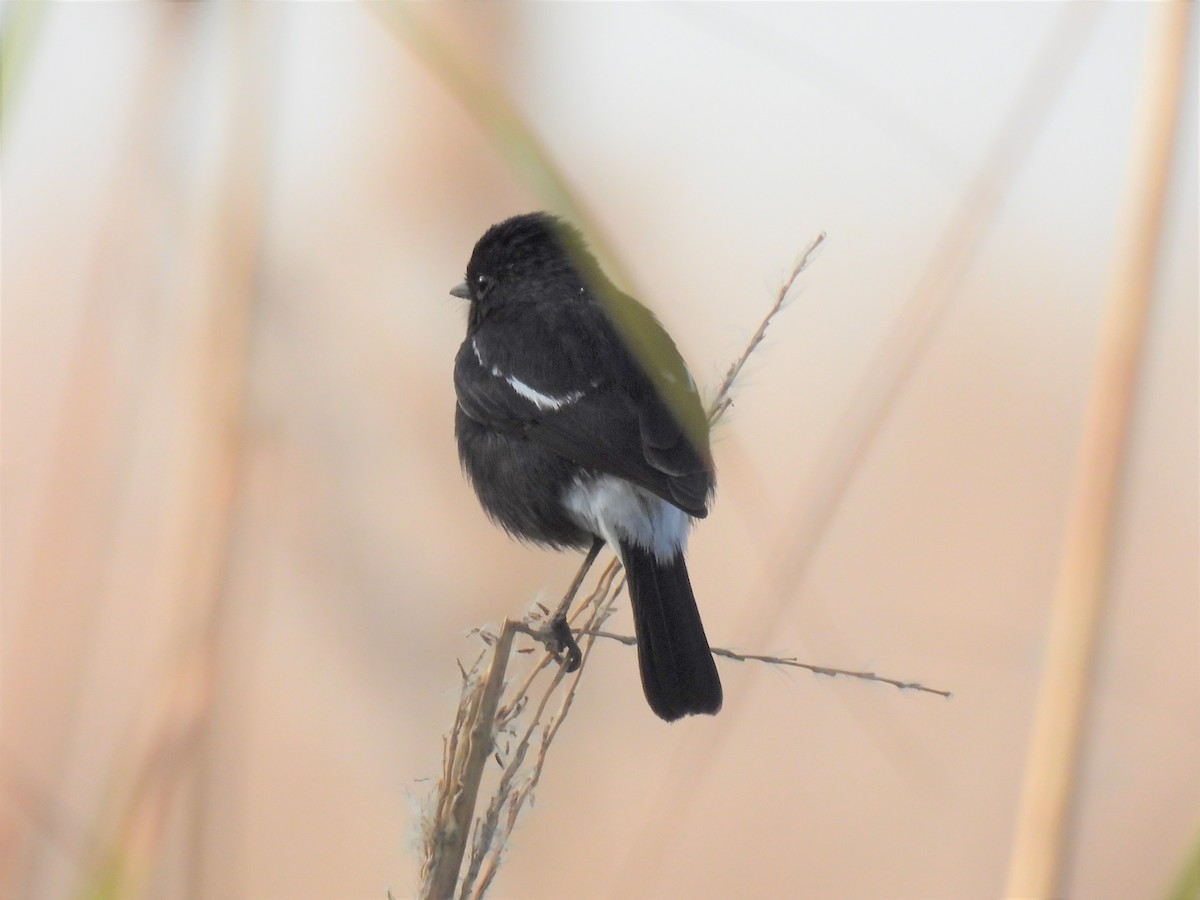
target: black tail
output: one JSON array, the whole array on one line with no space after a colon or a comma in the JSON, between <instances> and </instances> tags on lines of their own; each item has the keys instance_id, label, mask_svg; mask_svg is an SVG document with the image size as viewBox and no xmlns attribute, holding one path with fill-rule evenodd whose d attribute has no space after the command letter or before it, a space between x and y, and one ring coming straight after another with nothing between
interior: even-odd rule
<instances>
[{"instance_id":1,"label":"black tail","mask_svg":"<svg viewBox=\"0 0 1200 900\"><path fill-rule=\"evenodd\" d=\"M682 551L667 563L660 562L651 551L620 541L620 551L626 572L634 619L640 670L645 695L652 710L665 721L673 721L685 715L717 713L722 705L722 688L691 587Z\"/></svg>"}]
</instances>

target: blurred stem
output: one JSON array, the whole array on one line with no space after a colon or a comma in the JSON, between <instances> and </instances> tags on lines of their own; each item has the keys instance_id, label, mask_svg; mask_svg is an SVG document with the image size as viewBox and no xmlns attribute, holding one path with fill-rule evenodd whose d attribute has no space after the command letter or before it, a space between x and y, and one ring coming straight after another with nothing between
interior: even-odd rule
<instances>
[{"instance_id":1,"label":"blurred stem","mask_svg":"<svg viewBox=\"0 0 1200 900\"><path fill-rule=\"evenodd\" d=\"M52 4L31 0L9 3L0 35L0 139L7 140L7 133L20 88L47 10Z\"/></svg>"},{"instance_id":2,"label":"blurred stem","mask_svg":"<svg viewBox=\"0 0 1200 900\"><path fill-rule=\"evenodd\" d=\"M460 102L490 137L511 169L539 195L548 207L561 213L587 234L590 242L618 283L630 291L634 285L629 272L590 212L545 148L529 122L492 76L485 72L430 24L419 4L370 2L365 4L416 57Z\"/></svg>"},{"instance_id":3,"label":"blurred stem","mask_svg":"<svg viewBox=\"0 0 1200 900\"><path fill-rule=\"evenodd\" d=\"M373 2L366 5L463 104L491 138L510 168L540 196L548 208L561 213L585 234L590 245L621 290L637 293L631 275L583 202L539 140L528 120L492 77L431 26L418 4ZM704 425L691 419L688 391L661 375L671 369L673 347L664 347L651 329L647 329L635 310L600 284L592 285L595 294L663 400L697 447L707 447L707 435L699 433Z\"/></svg>"},{"instance_id":4,"label":"blurred stem","mask_svg":"<svg viewBox=\"0 0 1200 900\"><path fill-rule=\"evenodd\" d=\"M1091 395L1085 417L1048 635L1046 659L1029 748L1006 892L1011 897L1045 897L1063 895L1062 875L1066 853L1072 797L1090 691L1093 659L1107 583L1115 509L1140 360L1143 352L1156 260L1161 240L1170 162L1179 119L1192 4L1170 3L1156 7L1157 22L1147 52L1141 114L1135 133L1142 140L1131 166L1122 222L1130 223L1118 237L1116 261L1109 288Z\"/></svg>"},{"instance_id":5,"label":"blurred stem","mask_svg":"<svg viewBox=\"0 0 1200 900\"><path fill-rule=\"evenodd\" d=\"M959 291L1019 173L1062 92L1103 8L1097 4L1065 5L1056 26L1040 49L976 171L941 231L921 275L811 467L811 473L779 531L781 539L765 558L767 589L775 604L746 619L744 643L764 644L779 632L784 615L793 614L807 573L857 475ZM624 870L619 893L652 891L655 871L680 832L670 824L684 818L699 795L695 788L706 776L724 743L737 733L737 718L750 708L738 702L726 696L725 727L705 733L702 746L690 745L659 788L655 806L658 812L641 824ZM869 717L846 696L847 707L857 715L865 731L893 761L913 757L922 751L901 722L889 716L885 707L872 707ZM826 652L837 658L856 654L841 637L834 619L819 603L805 597L808 627L820 635Z\"/></svg>"},{"instance_id":6,"label":"blurred stem","mask_svg":"<svg viewBox=\"0 0 1200 900\"><path fill-rule=\"evenodd\" d=\"M85 889L90 897L142 897L159 878L173 884L173 896L206 896L205 865L218 856L208 845L219 834L225 847L235 844L237 822L222 814L229 800L213 786L214 719L236 694L229 686L237 680L228 648L232 563L245 502L248 458L250 454L249 399L254 359L265 202L274 56L264 50L267 25L261 5L177 5L185 35L230 72L211 120L202 103L192 111L201 124L225 127L229 139L204 157L189 177L210 177L211 189L181 207L178 262L161 300L195 316L182 332L170 374L179 426L173 433L157 551L151 554L151 592L173 608L179 643L169 671L146 698L120 759L127 762L112 779L116 808L107 816L108 855L101 870L91 873Z\"/></svg>"},{"instance_id":7,"label":"blurred stem","mask_svg":"<svg viewBox=\"0 0 1200 900\"><path fill-rule=\"evenodd\" d=\"M1169 891L1166 895L1166 900L1194 900L1200 896L1200 834L1197 834Z\"/></svg>"}]
</instances>

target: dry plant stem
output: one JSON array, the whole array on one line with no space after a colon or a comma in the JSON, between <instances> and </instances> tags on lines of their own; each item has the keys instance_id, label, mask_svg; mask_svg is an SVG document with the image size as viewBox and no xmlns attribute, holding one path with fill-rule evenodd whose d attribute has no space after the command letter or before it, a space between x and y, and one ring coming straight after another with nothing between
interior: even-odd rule
<instances>
[{"instance_id":1,"label":"dry plant stem","mask_svg":"<svg viewBox=\"0 0 1200 900\"><path fill-rule=\"evenodd\" d=\"M952 692L926 686L918 682L907 682L879 675L873 672L849 670L803 663L794 658L760 654L745 654L722 648L712 647L711 652L716 656L740 662L761 662L774 665L804 669L815 674L832 677L841 676L891 685L901 690L910 690L951 698ZM629 646L636 646L636 637L603 631L581 632L594 637L608 639Z\"/></svg>"},{"instance_id":2,"label":"dry plant stem","mask_svg":"<svg viewBox=\"0 0 1200 900\"><path fill-rule=\"evenodd\" d=\"M482 691L476 692L465 714L460 710L461 723L469 736L465 747L453 739L447 755L448 765L435 833L431 837L431 867L421 895L427 898L443 898L453 896L469 833L484 766L491 752L494 736L494 724L515 631L512 621L506 621L492 650L492 662ZM455 735L462 733L456 728Z\"/></svg>"},{"instance_id":3,"label":"dry plant stem","mask_svg":"<svg viewBox=\"0 0 1200 900\"><path fill-rule=\"evenodd\" d=\"M710 406L708 419L711 425L715 425L732 403L732 388L748 360L762 342L773 319L783 308L794 284L800 275L807 269L815 254L826 238L826 234L822 231L810 243L800 256L789 275L780 287L775 301L759 324L740 357L730 366Z\"/></svg>"},{"instance_id":4,"label":"dry plant stem","mask_svg":"<svg viewBox=\"0 0 1200 900\"><path fill-rule=\"evenodd\" d=\"M1087 409L1052 610L1046 663L1032 731L1006 892L1007 896L1040 897L1063 895L1062 874L1067 848L1071 800L1091 682L1092 664L1106 586L1115 505L1138 370L1144 344L1156 256L1160 245L1171 154L1177 132L1187 60L1189 21L1195 5L1177 3L1158 6L1159 23L1145 57L1148 69L1143 90L1142 127L1134 129L1144 140L1132 165L1123 222L1131 223L1118 239L1118 257L1110 285L1091 397Z\"/></svg>"},{"instance_id":5,"label":"dry plant stem","mask_svg":"<svg viewBox=\"0 0 1200 900\"><path fill-rule=\"evenodd\" d=\"M487 840L479 842L460 896L477 900L483 896L498 870L503 850L524 804L530 799L543 771L549 748L569 710L595 640L592 634L607 618L623 584L614 582L620 570L619 563L614 558L602 575L595 590L578 612L590 609L591 613L582 631L585 635L580 668L576 671L563 694L559 710L549 725L543 729L532 771L508 803L508 815L500 827L501 834L485 834ZM565 674L561 668L544 697L526 734L532 735L534 727L543 716L547 701ZM511 759L506 774L510 771L515 775L516 769L527 755L527 748L522 748L518 758ZM498 825L501 806L497 805L497 814L492 821Z\"/></svg>"},{"instance_id":6,"label":"dry plant stem","mask_svg":"<svg viewBox=\"0 0 1200 900\"><path fill-rule=\"evenodd\" d=\"M498 719L502 724L514 716L519 709L520 704L528 694L536 677L553 662L558 662L558 656L546 651L532 667L524 682L512 693L513 701L502 707L498 713ZM582 603L568 619L568 624L573 623L603 598L610 588L612 581L620 570L620 563L614 557L602 574L593 593ZM578 633L585 634L587 626ZM528 629L518 628L526 633L530 633Z\"/></svg>"},{"instance_id":7,"label":"dry plant stem","mask_svg":"<svg viewBox=\"0 0 1200 900\"><path fill-rule=\"evenodd\" d=\"M556 668L550 684L543 694L502 774L497 788L494 792L487 810L477 826L476 845L487 849L494 844L493 836L500 824L500 816L505 807L514 803L521 794L514 795L513 787L526 758L534 732L539 723L552 696L567 674L562 666ZM460 894L463 898L469 895L469 887L474 884L484 859L488 854L472 854ZM515 822L515 813L510 820Z\"/></svg>"}]
</instances>

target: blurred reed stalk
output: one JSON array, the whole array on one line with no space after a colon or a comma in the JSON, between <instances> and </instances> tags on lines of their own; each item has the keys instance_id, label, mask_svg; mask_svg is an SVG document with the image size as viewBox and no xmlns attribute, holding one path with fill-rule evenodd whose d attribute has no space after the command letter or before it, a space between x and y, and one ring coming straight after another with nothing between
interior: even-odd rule
<instances>
[{"instance_id":1,"label":"blurred reed stalk","mask_svg":"<svg viewBox=\"0 0 1200 900\"><path fill-rule=\"evenodd\" d=\"M250 445L247 418L257 309L269 138L270 70L265 14L253 6L199 7L196 14L216 17L216 29L193 29L199 40L214 42L213 55L230 68L222 125L230 136L213 161L215 189L199 199L186 222L181 244L186 249L176 302L199 313L181 360L182 404L187 422L180 435L164 521L159 588L178 605L178 645L174 667L160 693L145 704L144 730L136 736L127 753L135 762L129 787L112 819L109 857L96 882L102 896L123 897L145 895L165 856L162 849L172 824L183 826L185 853L180 881L188 896L202 896L208 809L208 743L222 683L233 675L222 657L229 607L230 570L237 525L241 514Z\"/></svg>"},{"instance_id":2,"label":"blurred reed stalk","mask_svg":"<svg viewBox=\"0 0 1200 900\"><path fill-rule=\"evenodd\" d=\"M65 364L66 373L51 440L43 500L33 523L27 574L28 614L9 625L15 633L5 667L22 674L22 689L6 700L4 778L9 783L27 783L38 806L49 803L67 776L79 725L86 675L104 610L97 595L112 585L111 563L125 487L133 477L130 449L147 401L145 361L124 350L119 336L130 320L146 315L147 298L164 290L161 269L131 251L154 225L154 185L145 172L159 169L157 128L178 86L186 57L186 9L165 9L156 17L122 132L122 149L108 178L99 221L123 225L103 229L87 259L87 294L78 299L78 320ZM0 896L24 896L36 891L49 877L51 855L70 831L71 858L86 871L99 856L97 834L74 820L72 804L66 800L57 810L32 806L22 811L27 822L59 821L59 841L37 842L13 820L0 819ZM16 3L6 11L13 16L34 16L40 24L47 13L30 11L45 4ZM10 110L4 110L5 139L14 125ZM12 102L15 85L5 83L5 104ZM5 53L11 40L30 41L6 32ZM6 28L21 24L6 18Z\"/></svg>"},{"instance_id":3,"label":"blurred reed stalk","mask_svg":"<svg viewBox=\"0 0 1200 900\"><path fill-rule=\"evenodd\" d=\"M547 151L532 126L493 74L480 67L469 53L462 52L429 22L430 10L417 4L401 3L368 3L364 4L450 92L479 124L516 176L523 181L541 198L547 207L563 215L587 234L590 244L617 282L632 290L633 284L630 273L591 211L570 184L562 169Z\"/></svg>"},{"instance_id":4,"label":"blurred reed stalk","mask_svg":"<svg viewBox=\"0 0 1200 900\"><path fill-rule=\"evenodd\" d=\"M1194 900L1200 896L1200 834L1198 834L1181 864L1172 884L1165 895L1166 900Z\"/></svg>"},{"instance_id":5,"label":"blurred reed stalk","mask_svg":"<svg viewBox=\"0 0 1200 900\"><path fill-rule=\"evenodd\" d=\"M1194 3L1159 3L1145 59L1146 68L1134 156L1131 164L1113 271L1108 291L1090 398L1086 409L1047 639L1046 661L1033 724L1005 894L1011 897L1062 897L1069 850L1072 798L1080 758L1091 691L1096 640L1101 624L1121 476L1161 239L1171 158L1177 135Z\"/></svg>"},{"instance_id":6,"label":"blurred reed stalk","mask_svg":"<svg viewBox=\"0 0 1200 900\"><path fill-rule=\"evenodd\" d=\"M44 19L50 5L37 2L12 2L4 8L0 38L0 142L5 139L18 99L21 95L27 68L41 34Z\"/></svg>"},{"instance_id":7,"label":"blurred reed stalk","mask_svg":"<svg viewBox=\"0 0 1200 900\"><path fill-rule=\"evenodd\" d=\"M485 71L429 23L428 11L407 3L372 3L367 6L447 88L484 130L515 175L528 184L548 208L563 215L587 235L590 245L613 276L613 282L638 295L629 271L579 195L570 185L561 167L547 151L533 127L508 94L500 86L496 75ZM669 409L682 409L684 388L660 377L665 361L658 358L663 351L640 331L636 319L625 304L610 300L610 291L604 283L592 287L631 352L642 364Z\"/></svg>"},{"instance_id":8,"label":"blurred reed stalk","mask_svg":"<svg viewBox=\"0 0 1200 900\"><path fill-rule=\"evenodd\" d=\"M34 649L55 644L69 668L55 682L57 690L77 694L93 626L97 575L81 586L79 572L61 564L63 519L73 528L105 518L118 503L80 515L78 497L112 458L131 456L110 451L113 430L128 438L126 423L150 400L132 386L163 382L178 430L166 436L170 464L164 487L155 494L155 532L136 591L170 611L176 647L161 683L146 685L135 724L106 774L105 798L78 854L81 895L96 898L144 896L162 887L165 861L181 862L186 895L199 895L203 861L205 745L224 670L220 658L232 543L242 492L246 451L245 411L261 236L266 143L260 33L244 21L259 16L251 7L180 6L163 7L131 118L128 147L113 178L113 209L164 187L152 177L161 172L166 136L156 131L196 58L193 40L231 41L228 122L223 122L232 138L212 161L214 189L198 197L183 197L182 180L170 183L171 210L178 213L179 268L134 294L150 296L162 318L181 330L184 345L176 356L145 359L114 359L113 322L129 289L109 269L133 265L142 276L157 270L131 251L146 226L107 229L96 254L101 276L92 280L66 396L47 517L34 565L34 595L46 594L45 615L25 627L52 629L79 604L84 625L71 633L70 647L50 638L27 641ZM162 850L173 828L191 826L181 861ZM38 878L37 856L30 852L16 896L28 893ZM52 737L66 744L74 717L69 711ZM217 16L220 27L210 31L196 26L198 17ZM73 710L69 698L41 705L41 709ZM109 521L98 533L109 535L116 527ZM123 376L113 388L110 367ZM56 762L65 751L47 747ZM120 402L119 415L105 414ZM121 222L115 212L102 220Z\"/></svg>"},{"instance_id":9,"label":"blurred reed stalk","mask_svg":"<svg viewBox=\"0 0 1200 900\"><path fill-rule=\"evenodd\" d=\"M947 315L1000 209L1089 39L1103 7L1097 4L1075 4L1065 7L1056 26L1037 55L974 176L967 183L920 276L816 460L806 486L797 495L767 567L770 579L765 591L776 601L753 620L748 643L763 643L776 633L784 613L792 609L811 565L849 489L936 332ZM631 891L634 871L644 881L679 833L665 819L684 817L697 796L696 787L737 726L708 732L696 738L706 743L701 752L692 744L687 757L673 761L657 807L662 812L643 821L625 865L624 892ZM864 731L895 756L920 753L919 745L882 705L873 705L868 719L850 694L843 698L851 712L857 713ZM835 623L818 602L806 603L808 623L835 656L848 657L853 651L841 640ZM737 718L746 707L727 696L728 715Z\"/></svg>"}]
</instances>

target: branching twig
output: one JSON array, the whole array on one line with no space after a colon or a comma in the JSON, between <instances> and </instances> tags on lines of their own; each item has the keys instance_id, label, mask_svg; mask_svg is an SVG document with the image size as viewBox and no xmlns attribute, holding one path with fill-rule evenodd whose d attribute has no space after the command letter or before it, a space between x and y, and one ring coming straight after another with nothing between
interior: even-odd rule
<instances>
[{"instance_id":1,"label":"branching twig","mask_svg":"<svg viewBox=\"0 0 1200 900\"><path fill-rule=\"evenodd\" d=\"M455 729L450 738L442 780L439 785L439 806L435 827L427 836L426 861L422 896L437 898L450 896L456 884L485 764L494 742L494 723L515 630L507 622L493 650L487 678L481 682L468 679L464 685L464 697L456 716ZM469 736L464 744L460 738L465 732Z\"/></svg>"},{"instance_id":2,"label":"branching twig","mask_svg":"<svg viewBox=\"0 0 1200 900\"><path fill-rule=\"evenodd\" d=\"M612 606L624 583L614 582L621 568L614 558L606 568L594 592L576 612L576 618L590 609L588 620L580 634L585 637L579 668L574 672L562 698L559 710L537 739L537 753L532 769L522 781L516 782L517 771L525 759L530 746L528 740L523 741L514 757L510 760L501 779L501 786L489 810L488 827L481 830L460 895L461 900L482 898L498 870L503 852L521 809L529 801L540 779L550 746L570 707L595 639L590 633L599 628L611 613ZM527 740L544 715L548 701L567 672L560 667L535 712L526 733ZM501 822L498 815L505 807L509 815Z\"/></svg>"}]
</instances>

